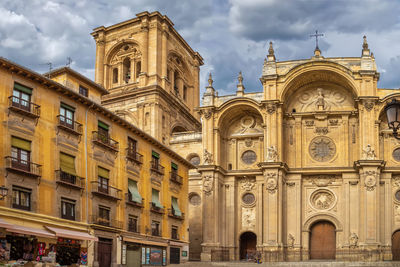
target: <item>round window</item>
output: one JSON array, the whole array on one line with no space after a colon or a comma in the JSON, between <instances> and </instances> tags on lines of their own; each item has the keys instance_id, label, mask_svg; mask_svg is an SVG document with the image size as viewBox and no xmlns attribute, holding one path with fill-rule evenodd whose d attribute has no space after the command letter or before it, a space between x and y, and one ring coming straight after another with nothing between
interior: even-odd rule
<instances>
[{"instance_id":1,"label":"round window","mask_svg":"<svg viewBox=\"0 0 400 267\"><path fill-rule=\"evenodd\" d=\"M397 148L393 151L392 155L395 160L400 162L400 148Z\"/></svg>"},{"instance_id":2,"label":"round window","mask_svg":"<svg viewBox=\"0 0 400 267\"><path fill-rule=\"evenodd\" d=\"M399 200L400 202L400 190L398 190L397 192L396 190L395 197L398 202Z\"/></svg>"},{"instance_id":3,"label":"round window","mask_svg":"<svg viewBox=\"0 0 400 267\"><path fill-rule=\"evenodd\" d=\"M195 205L193 206L197 206L201 204L201 199L200 195L199 195L196 193L192 193L191 195L190 193L189 200L190 204Z\"/></svg>"},{"instance_id":4,"label":"round window","mask_svg":"<svg viewBox=\"0 0 400 267\"><path fill-rule=\"evenodd\" d=\"M245 164L249 164L249 165L254 163L255 161L256 163L257 157L257 156L255 152L250 150L243 152L241 159L242 159L242 160Z\"/></svg>"},{"instance_id":5,"label":"round window","mask_svg":"<svg viewBox=\"0 0 400 267\"><path fill-rule=\"evenodd\" d=\"M191 163L196 166L200 164L200 157L198 156L194 156L190 159L190 163Z\"/></svg>"},{"instance_id":6,"label":"round window","mask_svg":"<svg viewBox=\"0 0 400 267\"><path fill-rule=\"evenodd\" d=\"M242 197L242 199L243 203L249 205L255 202L255 198L254 194L250 193L245 193Z\"/></svg>"}]
</instances>

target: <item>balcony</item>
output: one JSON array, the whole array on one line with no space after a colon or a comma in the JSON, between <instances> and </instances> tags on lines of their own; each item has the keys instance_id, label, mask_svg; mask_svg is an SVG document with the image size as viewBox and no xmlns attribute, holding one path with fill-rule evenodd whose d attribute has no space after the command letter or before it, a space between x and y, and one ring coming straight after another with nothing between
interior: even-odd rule
<instances>
[{"instance_id":1,"label":"balcony","mask_svg":"<svg viewBox=\"0 0 400 267\"><path fill-rule=\"evenodd\" d=\"M181 214L183 215L179 216L175 214L175 210L173 209L168 209L168 216L172 218L180 220L184 220L185 216L185 214L183 213Z\"/></svg>"},{"instance_id":2,"label":"balcony","mask_svg":"<svg viewBox=\"0 0 400 267\"><path fill-rule=\"evenodd\" d=\"M107 135L100 134L96 131L93 131L93 141L95 144L117 153L119 148L119 143L111 138Z\"/></svg>"},{"instance_id":3,"label":"balcony","mask_svg":"<svg viewBox=\"0 0 400 267\"><path fill-rule=\"evenodd\" d=\"M126 158L129 160L138 164L142 164L143 162L143 155L129 148L127 148L126 151Z\"/></svg>"},{"instance_id":4,"label":"balcony","mask_svg":"<svg viewBox=\"0 0 400 267\"><path fill-rule=\"evenodd\" d=\"M172 231L171 234L171 239L178 240L179 240L179 234L176 232Z\"/></svg>"},{"instance_id":5,"label":"balcony","mask_svg":"<svg viewBox=\"0 0 400 267\"><path fill-rule=\"evenodd\" d=\"M131 222L133 223L128 223L128 231L131 232L136 233L140 233L140 225L139 227L138 223L135 223Z\"/></svg>"},{"instance_id":6,"label":"balcony","mask_svg":"<svg viewBox=\"0 0 400 267\"><path fill-rule=\"evenodd\" d=\"M15 96L11 96L7 99L9 99L9 110L13 111L32 118L36 119L40 117L40 106L24 99Z\"/></svg>"},{"instance_id":7,"label":"balcony","mask_svg":"<svg viewBox=\"0 0 400 267\"><path fill-rule=\"evenodd\" d=\"M183 177L179 176L176 172L170 172L170 181L171 181L180 185L184 184L183 183Z\"/></svg>"},{"instance_id":8,"label":"balcony","mask_svg":"<svg viewBox=\"0 0 400 267\"><path fill-rule=\"evenodd\" d=\"M6 164L5 166L8 171L17 173L22 174L28 176L37 177L41 177L41 165L17 158L14 158L10 156L7 156L6 158L5 156Z\"/></svg>"},{"instance_id":9,"label":"balcony","mask_svg":"<svg viewBox=\"0 0 400 267\"><path fill-rule=\"evenodd\" d=\"M121 200L121 190L117 188L110 186L109 186L105 188L100 184L96 181L92 181L91 184L91 189L92 194L96 195L100 197L107 198L113 200Z\"/></svg>"},{"instance_id":10,"label":"balcony","mask_svg":"<svg viewBox=\"0 0 400 267\"><path fill-rule=\"evenodd\" d=\"M68 187L79 190L83 190L85 187L85 181L83 177L81 177L69 174L60 170L56 170L55 173L56 178L56 182L58 185L62 185Z\"/></svg>"},{"instance_id":11,"label":"balcony","mask_svg":"<svg viewBox=\"0 0 400 267\"><path fill-rule=\"evenodd\" d=\"M135 202L132 198L131 194L129 193L127 193L125 194L126 204L128 204L135 207L139 208L143 208L143 202L144 198L142 198L142 203Z\"/></svg>"},{"instance_id":12,"label":"balcony","mask_svg":"<svg viewBox=\"0 0 400 267\"><path fill-rule=\"evenodd\" d=\"M164 175L164 170L165 168L156 161L152 160L151 163L150 170L157 173L161 175Z\"/></svg>"},{"instance_id":13,"label":"balcony","mask_svg":"<svg viewBox=\"0 0 400 267\"><path fill-rule=\"evenodd\" d=\"M150 202L150 210L153 212L161 214L164 214L164 208L157 207L155 204L156 203Z\"/></svg>"},{"instance_id":14,"label":"balcony","mask_svg":"<svg viewBox=\"0 0 400 267\"><path fill-rule=\"evenodd\" d=\"M121 229L123 227L123 223L121 221L117 220L104 218L96 215L91 215L90 218L90 223L92 224L104 226L108 227L117 228Z\"/></svg>"},{"instance_id":15,"label":"balcony","mask_svg":"<svg viewBox=\"0 0 400 267\"><path fill-rule=\"evenodd\" d=\"M152 236L157 236L161 237L162 235L161 230L159 229L152 229Z\"/></svg>"},{"instance_id":16,"label":"balcony","mask_svg":"<svg viewBox=\"0 0 400 267\"><path fill-rule=\"evenodd\" d=\"M58 121L58 125L57 126L58 128L75 135L77 136L81 136L83 131L83 129L82 124L76 121L70 119L62 115L58 115L57 117Z\"/></svg>"}]
</instances>

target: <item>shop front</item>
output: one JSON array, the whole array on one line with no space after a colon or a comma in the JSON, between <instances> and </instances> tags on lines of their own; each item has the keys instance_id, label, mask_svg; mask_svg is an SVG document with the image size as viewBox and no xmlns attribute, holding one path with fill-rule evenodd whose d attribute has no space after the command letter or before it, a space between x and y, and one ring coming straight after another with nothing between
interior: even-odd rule
<instances>
[{"instance_id":1,"label":"shop front","mask_svg":"<svg viewBox=\"0 0 400 267\"><path fill-rule=\"evenodd\" d=\"M122 250L122 265L129 267L152 266L167 266L167 254L168 244L163 242L159 242L147 240L137 239L136 238L124 237L124 240Z\"/></svg>"}]
</instances>

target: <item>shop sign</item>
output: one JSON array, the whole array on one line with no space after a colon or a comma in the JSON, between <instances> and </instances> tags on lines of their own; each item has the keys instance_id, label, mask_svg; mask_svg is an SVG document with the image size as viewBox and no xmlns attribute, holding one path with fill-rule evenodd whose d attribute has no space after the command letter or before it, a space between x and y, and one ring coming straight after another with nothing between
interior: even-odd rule
<instances>
[{"instance_id":1,"label":"shop sign","mask_svg":"<svg viewBox=\"0 0 400 267\"><path fill-rule=\"evenodd\" d=\"M146 264L146 251L145 247L142 247L142 253L141 258L142 256L141 264Z\"/></svg>"},{"instance_id":2,"label":"shop sign","mask_svg":"<svg viewBox=\"0 0 400 267\"><path fill-rule=\"evenodd\" d=\"M150 264L157 265L162 265L162 253L161 249L157 248L151 248L150 259Z\"/></svg>"},{"instance_id":3,"label":"shop sign","mask_svg":"<svg viewBox=\"0 0 400 267\"><path fill-rule=\"evenodd\" d=\"M123 245L122 246L122 264L125 265L126 263L126 250L127 248L125 244Z\"/></svg>"},{"instance_id":4,"label":"shop sign","mask_svg":"<svg viewBox=\"0 0 400 267\"><path fill-rule=\"evenodd\" d=\"M163 261L162 265L165 266L166 264L166 251L164 248L163 253Z\"/></svg>"},{"instance_id":5,"label":"shop sign","mask_svg":"<svg viewBox=\"0 0 400 267\"><path fill-rule=\"evenodd\" d=\"M187 257L187 251L182 251L182 257Z\"/></svg>"},{"instance_id":6,"label":"shop sign","mask_svg":"<svg viewBox=\"0 0 400 267\"><path fill-rule=\"evenodd\" d=\"M144 264L150 264L150 248L146 248L146 263Z\"/></svg>"}]
</instances>

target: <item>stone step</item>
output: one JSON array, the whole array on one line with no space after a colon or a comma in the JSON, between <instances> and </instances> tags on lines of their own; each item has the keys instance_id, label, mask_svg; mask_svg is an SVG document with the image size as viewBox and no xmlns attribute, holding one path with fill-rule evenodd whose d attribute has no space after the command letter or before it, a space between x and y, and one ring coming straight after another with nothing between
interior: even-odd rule
<instances>
[{"instance_id":1,"label":"stone step","mask_svg":"<svg viewBox=\"0 0 400 267\"><path fill-rule=\"evenodd\" d=\"M291 267L305 266L310 267L348 267L361 267L368 266L381 267L387 266L400 267L400 262L396 261L372 262L351 262L329 261L314 261L292 262L264 262L260 264L253 263L247 262L236 262L233 261L229 262L188 262L180 264L172 264L168 266L173 267L243 267L247 266L256 267L270 267L274 266Z\"/></svg>"}]
</instances>

